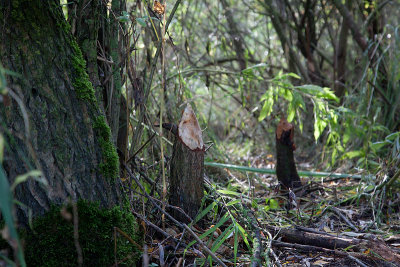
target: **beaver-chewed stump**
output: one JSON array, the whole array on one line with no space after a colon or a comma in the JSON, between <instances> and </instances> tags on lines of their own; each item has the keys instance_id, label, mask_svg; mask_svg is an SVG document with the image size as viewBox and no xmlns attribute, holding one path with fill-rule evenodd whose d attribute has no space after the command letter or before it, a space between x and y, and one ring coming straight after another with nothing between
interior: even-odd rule
<instances>
[{"instance_id":1,"label":"beaver-chewed stump","mask_svg":"<svg viewBox=\"0 0 400 267\"><path fill-rule=\"evenodd\" d=\"M276 150L277 158L276 171L277 177L282 186L287 190L289 189L297 188L302 186L299 176L296 169L293 152L296 149L293 138L294 138L294 128L292 124L287 121L284 117L282 117L277 127L276 132Z\"/></svg>"},{"instance_id":2,"label":"beaver-chewed stump","mask_svg":"<svg viewBox=\"0 0 400 267\"><path fill-rule=\"evenodd\" d=\"M204 193L203 191L204 173L204 153L205 153L201 130L199 124L191 106L188 104L184 111L181 119L176 131L170 168L170 186L169 203L180 208L193 219L194 219L199 210ZM184 222L188 222L188 217L176 210L173 210L174 217Z\"/></svg>"}]
</instances>

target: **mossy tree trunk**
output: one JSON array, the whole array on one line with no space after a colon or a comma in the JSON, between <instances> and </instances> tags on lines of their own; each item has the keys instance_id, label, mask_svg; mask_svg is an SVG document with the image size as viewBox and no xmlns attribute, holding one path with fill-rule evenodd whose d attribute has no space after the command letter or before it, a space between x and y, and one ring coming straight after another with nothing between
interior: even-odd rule
<instances>
[{"instance_id":1,"label":"mossy tree trunk","mask_svg":"<svg viewBox=\"0 0 400 267\"><path fill-rule=\"evenodd\" d=\"M107 2L78 0L68 5L68 20L72 26L73 32L81 49L85 60L86 60L89 77L95 89L96 97L99 102L100 108L105 111L107 120L111 130L113 143L118 147L121 162L125 162L127 143L127 108L126 101L122 93L122 87L126 79L123 79L122 71L126 63L121 59L121 55L124 51L124 42L125 36L123 30L125 29L124 25L119 23L118 19L121 15L122 11L126 9L126 1L112 1L111 11L108 11Z\"/></svg>"},{"instance_id":2,"label":"mossy tree trunk","mask_svg":"<svg viewBox=\"0 0 400 267\"><path fill-rule=\"evenodd\" d=\"M32 169L41 169L50 186L45 188L33 180L29 180L16 188L16 198L27 206L19 206L19 217L25 224L30 208L34 215L41 214L48 209L51 203L60 204L70 199L74 200L81 198L99 202L104 206L112 206L120 202L118 184L115 179L118 175L118 157L115 147L111 141L111 133L86 71L86 62L66 20L58 1L26 0L0 0L0 61L5 68L19 74L21 76L7 76L8 95L3 96L0 106L0 131L6 138L7 145L3 164L12 184L15 177Z\"/></svg>"}]
</instances>

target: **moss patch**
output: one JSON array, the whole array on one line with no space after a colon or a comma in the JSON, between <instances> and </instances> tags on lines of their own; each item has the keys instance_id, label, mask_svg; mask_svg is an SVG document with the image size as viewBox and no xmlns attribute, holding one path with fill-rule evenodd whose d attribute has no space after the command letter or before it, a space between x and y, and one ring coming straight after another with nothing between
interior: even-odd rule
<instances>
[{"instance_id":1,"label":"moss patch","mask_svg":"<svg viewBox=\"0 0 400 267\"><path fill-rule=\"evenodd\" d=\"M82 250L83 262L83 266L111 266L115 263L114 246L114 227L118 227L132 238L136 243L141 244L141 239L136 221L132 214L121 210L118 206L111 209L103 209L99 208L98 204L81 200L77 203L79 218L79 243ZM26 260L29 266L78 266L77 253L74 241L73 234L74 227L72 222L67 220L62 217L59 208L53 207L45 216L35 219L33 225L33 231L28 233L26 240L25 251ZM117 234L117 249L116 258L120 266L135 266L139 258L141 253L138 247L129 242L125 237ZM67 211L72 215L72 208L67 206Z\"/></svg>"},{"instance_id":2,"label":"moss patch","mask_svg":"<svg viewBox=\"0 0 400 267\"><path fill-rule=\"evenodd\" d=\"M71 28L69 24L65 19L61 19L57 24L57 26L65 35L66 40L72 48L73 52L69 57L71 63L73 68L73 85L75 89L77 97L82 100L85 100L92 104L94 108L98 110L98 104L96 98L94 89L86 70L86 61L85 61L81 50L71 32ZM104 116L99 116L94 119L93 126L99 139L103 159L99 166L102 174L107 177L114 178L118 177L119 171L119 161L117 152L115 147L111 141L111 134L110 129L105 120ZM56 3L53 8L57 8ZM94 53L97 50L93 49Z\"/></svg>"},{"instance_id":3,"label":"moss patch","mask_svg":"<svg viewBox=\"0 0 400 267\"><path fill-rule=\"evenodd\" d=\"M73 50L73 54L69 57L73 67L73 85L76 91L77 97L80 99L89 101L94 103L96 100L94 89L92 84L86 71L86 62L83 57L81 50L78 45L75 39L70 32L71 28L68 22L63 18L57 23L57 27L66 34L67 42L71 46ZM58 8L55 3L53 8Z\"/></svg>"},{"instance_id":4,"label":"moss patch","mask_svg":"<svg viewBox=\"0 0 400 267\"><path fill-rule=\"evenodd\" d=\"M74 51L74 55L72 57L72 64L74 68L74 76L73 85L77 93L78 98L94 102L96 101L95 94L92 83L90 82L89 77L86 71L86 63L84 59L81 51L78 45L75 40L71 40L71 45Z\"/></svg>"},{"instance_id":5,"label":"moss patch","mask_svg":"<svg viewBox=\"0 0 400 267\"><path fill-rule=\"evenodd\" d=\"M99 116L94 120L93 128L96 130L99 137L99 142L101 147L103 158L103 162L99 166L101 171L104 176L114 178L118 177L119 171L119 160L117 152L115 147L111 141L111 132L109 127L107 124L104 116Z\"/></svg>"},{"instance_id":6,"label":"moss patch","mask_svg":"<svg viewBox=\"0 0 400 267\"><path fill-rule=\"evenodd\" d=\"M75 75L73 82L73 85L76 91L77 95L78 98L89 101L94 102L96 101L94 89L92 84L89 80L88 74L87 73L85 69L86 63L82 56L81 51L79 48L74 48L75 52L76 50L76 55L72 57L72 63L74 67ZM76 41L72 41L76 44L77 46Z\"/></svg>"}]
</instances>

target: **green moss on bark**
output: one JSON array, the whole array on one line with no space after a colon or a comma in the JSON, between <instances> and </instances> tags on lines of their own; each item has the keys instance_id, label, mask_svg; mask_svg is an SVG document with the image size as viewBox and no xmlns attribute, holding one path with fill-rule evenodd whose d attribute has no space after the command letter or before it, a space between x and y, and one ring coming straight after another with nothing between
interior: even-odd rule
<instances>
[{"instance_id":1,"label":"green moss on bark","mask_svg":"<svg viewBox=\"0 0 400 267\"><path fill-rule=\"evenodd\" d=\"M95 103L96 99L94 89L86 70L86 62L83 57L81 50L78 45L76 41L70 32L71 28L67 21L65 19L58 21L57 25L66 35L67 41L73 50L73 54L69 57L73 67L73 85L76 91L77 97L80 99L89 101Z\"/></svg>"},{"instance_id":2,"label":"green moss on bark","mask_svg":"<svg viewBox=\"0 0 400 267\"><path fill-rule=\"evenodd\" d=\"M98 110L98 104L95 96L95 92L86 70L86 61L84 60L82 52L76 41L70 32L71 28L67 21L63 20L57 23L57 25L66 35L67 41L73 50L70 60L73 68L73 84L78 98L93 104ZM119 171L119 161L117 152L115 147L111 141L111 134L110 129L105 120L104 116L95 117L93 124L93 128L97 131L97 135L99 138L99 143L101 147L103 160L99 165L101 172L104 176L114 178L118 177Z\"/></svg>"},{"instance_id":3,"label":"green moss on bark","mask_svg":"<svg viewBox=\"0 0 400 267\"><path fill-rule=\"evenodd\" d=\"M95 94L92 83L90 82L89 77L86 71L86 63L84 59L81 51L78 45L75 40L71 40L71 45L74 51L74 55L72 57L72 64L74 68L74 76L73 85L76 91L78 98L83 100L87 100L92 102L96 102Z\"/></svg>"},{"instance_id":4,"label":"green moss on bark","mask_svg":"<svg viewBox=\"0 0 400 267\"><path fill-rule=\"evenodd\" d=\"M80 200L77 204L79 221L78 225L79 233L79 243L82 250L83 262L83 266L111 266L115 263L114 252L114 227L118 227L128 235L138 244L142 243L141 237L136 220L129 212L124 211L117 207L110 209L101 209L98 204ZM73 236L74 228L73 222L65 219L61 216L60 208L54 207L45 216L35 219L33 223L33 230L27 233L25 251L26 260L29 266L78 266L78 258ZM140 256L140 248L132 244L124 237L117 234L117 249L116 258L120 266L135 266ZM72 215L72 207L67 207L66 211Z\"/></svg>"},{"instance_id":5,"label":"green moss on bark","mask_svg":"<svg viewBox=\"0 0 400 267\"><path fill-rule=\"evenodd\" d=\"M102 173L104 176L114 178L118 177L119 171L119 160L117 152L115 147L111 141L111 132L109 127L107 124L104 116L99 116L94 120L93 128L96 130L99 137L99 141L101 148L103 157L103 161L99 166Z\"/></svg>"}]
</instances>

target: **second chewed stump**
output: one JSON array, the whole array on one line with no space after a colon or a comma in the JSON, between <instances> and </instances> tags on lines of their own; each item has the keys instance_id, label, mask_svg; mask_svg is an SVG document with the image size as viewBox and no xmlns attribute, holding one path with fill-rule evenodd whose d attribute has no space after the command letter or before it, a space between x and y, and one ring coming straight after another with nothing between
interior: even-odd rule
<instances>
[{"instance_id":1,"label":"second chewed stump","mask_svg":"<svg viewBox=\"0 0 400 267\"><path fill-rule=\"evenodd\" d=\"M194 219L200 207L203 196L204 156L205 151L200 127L192 107L188 104L183 113L179 124L177 128L170 168L170 193L169 200L170 204L179 207L193 219ZM176 218L186 222L188 221L184 215L178 211L173 211Z\"/></svg>"},{"instance_id":2,"label":"second chewed stump","mask_svg":"<svg viewBox=\"0 0 400 267\"><path fill-rule=\"evenodd\" d=\"M285 117L282 117L277 127L276 132L276 151L277 157L276 172L278 180L285 189L301 187L302 185L298 174L296 168L293 152L296 148L294 142L294 128L292 124L287 121Z\"/></svg>"}]
</instances>

